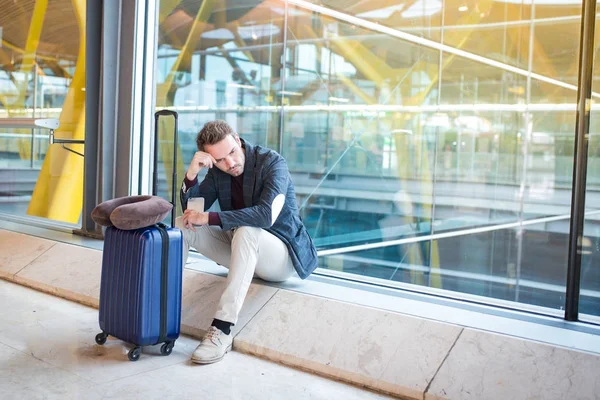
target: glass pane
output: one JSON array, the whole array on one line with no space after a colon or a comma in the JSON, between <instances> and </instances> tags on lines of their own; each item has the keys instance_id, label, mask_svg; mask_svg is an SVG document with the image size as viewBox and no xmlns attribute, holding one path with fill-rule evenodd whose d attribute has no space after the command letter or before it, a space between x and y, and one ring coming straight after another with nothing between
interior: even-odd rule
<instances>
[{"instance_id":1,"label":"glass pane","mask_svg":"<svg viewBox=\"0 0 600 400\"><path fill-rule=\"evenodd\" d=\"M600 151L600 110L596 108L591 112L588 157L585 208L586 212L584 224L584 231L582 241L582 255L580 301L579 305L580 319L599 322L600 312L600 206ZM600 86L594 84L592 89L597 91Z\"/></svg>"},{"instance_id":2,"label":"glass pane","mask_svg":"<svg viewBox=\"0 0 600 400\"><path fill-rule=\"evenodd\" d=\"M535 7L536 23L532 26L525 27L528 35L532 28L534 33L531 37L533 50L531 61L533 72L571 86L570 88L564 88L552 83L543 82L536 79L532 80L531 103L542 103L556 106L563 104L574 104L576 100L577 73L578 69L581 3L576 1L571 4L563 6L559 14L538 6ZM556 41L548 39L556 37Z\"/></svg>"},{"instance_id":3,"label":"glass pane","mask_svg":"<svg viewBox=\"0 0 600 400\"><path fill-rule=\"evenodd\" d=\"M600 323L600 187L600 108L594 103L590 115L589 141L586 186L584 231L582 241L582 254L581 281L579 305L580 319ZM592 82L592 91L597 94L600 90L597 78L600 74L599 50L600 36L600 5L597 5L596 24L594 78Z\"/></svg>"},{"instance_id":4,"label":"glass pane","mask_svg":"<svg viewBox=\"0 0 600 400\"><path fill-rule=\"evenodd\" d=\"M5 126L0 127L0 213L46 218L71 224L77 224L80 218L83 194L83 157L56 144L49 146L49 129L25 128L11 126L16 118L54 118L60 120L60 127L55 133L56 138L83 140L85 120L85 8L78 2L48 2L47 7L41 7L34 2L20 2L6 6L10 12L0 12L0 121ZM83 153L83 145L65 145L79 153ZM73 21L66 25L64 21Z\"/></svg>"},{"instance_id":5,"label":"glass pane","mask_svg":"<svg viewBox=\"0 0 600 400\"><path fill-rule=\"evenodd\" d=\"M429 36L447 45L504 65L491 65L433 49L315 13L307 16L302 8L290 7L286 65L286 98L284 102L283 153L290 162L304 220L319 249L327 250L320 267L367 277L414 284L552 309L553 314L564 307L576 90L563 86L576 84L576 67L581 4L560 5L501 1L489 3L449 2L435 14L439 19L412 26L424 30L427 23ZM329 0L320 4L404 31L412 29L403 23L401 8L388 2L348 2ZM550 82L527 77L530 64L532 72L555 80ZM375 249L351 251L348 246L371 247Z\"/></svg>"},{"instance_id":6,"label":"glass pane","mask_svg":"<svg viewBox=\"0 0 600 400\"><path fill-rule=\"evenodd\" d=\"M226 120L244 139L253 143L278 149L279 143L280 108L282 100L282 69L284 12L283 3L275 5L250 0L241 5L197 0L178 3L166 0L161 0L159 6L159 32L157 56L157 108L171 108L179 112L179 147L182 153L179 159L178 176L182 177L196 150L196 136L206 122L216 119ZM159 170L168 172L160 174L159 195L170 196L171 158L166 156L172 153L172 129L168 129L170 121L161 131L161 152L165 157L159 159Z\"/></svg>"},{"instance_id":7,"label":"glass pane","mask_svg":"<svg viewBox=\"0 0 600 400\"><path fill-rule=\"evenodd\" d=\"M435 103L437 98L436 74L439 52L317 14L305 15L302 9L291 8L287 48L290 55L286 67L286 93L284 97L283 154L289 162L304 221L317 246L323 249L334 249L399 238L412 232L429 233L431 225L431 201L424 203L417 198L432 198L435 134L424 128L422 113L406 112L403 108ZM428 264L428 255L424 253L425 259L419 259L420 263ZM374 276L374 271L364 271L367 276Z\"/></svg>"}]
</instances>

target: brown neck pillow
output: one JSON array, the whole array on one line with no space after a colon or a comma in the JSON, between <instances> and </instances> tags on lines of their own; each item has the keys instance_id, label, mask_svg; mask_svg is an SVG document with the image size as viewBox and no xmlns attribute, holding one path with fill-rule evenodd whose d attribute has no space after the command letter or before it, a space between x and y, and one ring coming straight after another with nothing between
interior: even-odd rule
<instances>
[{"instance_id":1,"label":"brown neck pillow","mask_svg":"<svg viewBox=\"0 0 600 400\"><path fill-rule=\"evenodd\" d=\"M100 225L105 226L114 226L120 229L127 230L131 230L150 226L162 221L172 211L172 204L160 197L144 195L132 196L122 197L106 201L95 207L91 214L93 220Z\"/></svg>"}]
</instances>

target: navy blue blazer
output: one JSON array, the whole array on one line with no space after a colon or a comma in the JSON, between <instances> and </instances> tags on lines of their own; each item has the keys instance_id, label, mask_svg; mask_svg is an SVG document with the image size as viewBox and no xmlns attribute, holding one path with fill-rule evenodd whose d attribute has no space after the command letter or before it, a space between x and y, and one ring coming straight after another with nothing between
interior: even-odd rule
<instances>
[{"instance_id":1,"label":"navy blue blazer","mask_svg":"<svg viewBox=\"0 0 600 400\"><path fill-rule=\"evenodd\" d=\"M217 199L221 209L219 215L224 231L243 226L258 227L264 229L277 237L285 243L294 266L300 278L304 279L310 275L318 265L317 253L312 240L300 219L294 188L285 159L275 151L259 146L254 146L242 139L245 150L245 159L243 185L244 203L246 208L232 211L231 188L231 176L215 167L208 171L203 181L186 191L181 190L180 197L183 210L186 210L188 198L203 197L205 201L205 209L210 208ZM273 221L273 205L285 200L277 218Z\"/></svg>"}]
</instances>

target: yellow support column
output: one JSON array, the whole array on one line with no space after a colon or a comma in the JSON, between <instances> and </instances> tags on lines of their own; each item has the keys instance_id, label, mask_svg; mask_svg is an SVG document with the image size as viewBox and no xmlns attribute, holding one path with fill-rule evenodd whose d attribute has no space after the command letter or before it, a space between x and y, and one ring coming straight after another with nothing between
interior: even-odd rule
<instances>
[{"instance_id":1,"label":"yellow support column","mask_svg":"<svg viewBox=\"0 0 600 400\"><path fill-rule=\"evenodd\" d=\"M26 214L72 223L77 223L81 213L83 197L83 157L74 154L63 149L59 146L53 145L49 149L45 159ZM85 41L85 4L86 0L72 0L80 31L79 50L75 73L68 92L60 117L60 128L56 133L56 137L78 139L84 139L85 133ZM82 145L72 146L77 151L82 152Z\"/></svg>"},{"instance_id":2,"label":"yellow support column","mask_svg":"<svg viewBox=\"0 0 600 400\"><path fill-rule=\"evenodd\" d=\"M379 87L381 87L385 79L395 76L395 70L390 67L387 63L376 56L368 49L358 41L341 37L331 41L331 45L335 49L349 61L368 79L372 81Z\"/></svg>"},{"instance_id":3,"label":"yellow support column","mask_svg":"<svg viewBox=\"0 0 600 400\"><path fill-rule=\"evenodd\" d=\"M23 108L24 110L25 99L27 95L28 83L29 77L36 62L36 54L43 26L46 10L47 10L48 0L36 0L35 5L30 22L27 39L19 72L26 78L17 86L18 93L18 97L11 107L16 109ZM14 132L29 136L25 139L19 139L17 142L20 158L27 161L31 156L31 145L30 130L22 130L20 129ZM18 116L23 118L23 115Z\"/></svg>"}]
</instances>

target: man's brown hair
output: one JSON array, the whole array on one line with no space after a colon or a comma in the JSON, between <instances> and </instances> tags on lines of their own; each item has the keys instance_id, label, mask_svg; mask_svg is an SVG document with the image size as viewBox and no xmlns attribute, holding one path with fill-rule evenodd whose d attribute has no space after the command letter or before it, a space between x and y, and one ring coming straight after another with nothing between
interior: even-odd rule
<instances>
[{"instance_id":1,"label":"man's brown hair","mask_svg":"<svg viewBox=\"0 0 600 400\"><path fill-rule=\"evenodd\" d=\"M200 131L197 136L196 141L198 150L204 151L204 145L212 145L217 143L224 139L229 135L234 135L235 133L232 127L228 123L223 120L215 120L206 123Z\"/></svg>"}]
</instances>

